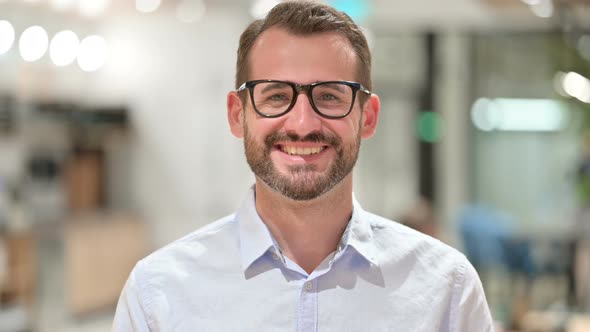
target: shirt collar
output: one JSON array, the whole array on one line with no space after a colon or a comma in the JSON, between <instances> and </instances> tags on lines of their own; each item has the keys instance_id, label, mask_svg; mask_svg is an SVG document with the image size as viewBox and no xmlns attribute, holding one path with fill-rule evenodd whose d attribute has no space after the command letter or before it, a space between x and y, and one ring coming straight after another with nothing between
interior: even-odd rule
<instances>
[{"instance_id":1,"label":"shirt collar","mask_svg":"<svg viewBox=\"0 0 590 332\"><path fill-rule=\"evenodd\" d=\"M237 212L236 217L239 227L239 232L241 255L241 261L244 271L256 260L268 251L275 244L270 232L256 211L255 202L255 192L253 186L249 191L241 206Z\"/></svg>"},{"instance_id":2,"label":"shirt collar","mask_svg":"<svg viewBox=\"0 0 590 332\"><path fill-rule=\"evenodd\" d=\"M242 268L245 270L255 261L262 256L270 249L274 247L278 255L280 255L280 250L270 232L256 211L255 202L255 192L253 186L248 192L246 198L237 212L236 217L239 227L239 232ZM377 265L377 251L373 239L373 232L370 222L370 215L364 211L359 203L353 195L353 211L352 216L342 236L337 252L345 251L347 247L351 247L361 256L372 264Z\"/></svg>"},{"instance_id":3,"label":"shirt collar","mask_svg":"<svg viewBox=\"0 0 590 332\"><path fill-rule=\"evenodd\" d=\"M377 257L377 250L373 238L373 230L371 226L370 214L363 210L363 209L353 194L353 211L351 219L343 235L339 249L348 246L353 248L363 257L372 264L376 265L378 264Z\"/></svg>"}]
</instances>

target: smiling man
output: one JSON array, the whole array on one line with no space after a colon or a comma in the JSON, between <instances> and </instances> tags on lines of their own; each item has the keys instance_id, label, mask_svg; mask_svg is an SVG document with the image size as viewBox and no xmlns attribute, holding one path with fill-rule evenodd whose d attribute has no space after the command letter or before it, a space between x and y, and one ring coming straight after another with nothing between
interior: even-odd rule
<instances>
[{"instance_id":1,"label":"smiling man","mask_svg":"<svg viewBox=\"0 0 590 332\"><path fill-rule=\"evenodd\" d=\"M138 263L132 272L120 297L113 328L117 331L350 331L492 331L492 322L479 279L475 271L462 254L436 240L363 210L353 196L353 170L362 140L374 135L379 117L380 105L378 96L371 92L370 55L365 36L349 17L327 6L313 2L284 2L274 8L265 19L253 22L242 34L238 51L236 87L227 97L228 119L232 134L243 139L247 160L257 180L236 213L221 219L155 252Z\"/></svg>"}]
</instances>

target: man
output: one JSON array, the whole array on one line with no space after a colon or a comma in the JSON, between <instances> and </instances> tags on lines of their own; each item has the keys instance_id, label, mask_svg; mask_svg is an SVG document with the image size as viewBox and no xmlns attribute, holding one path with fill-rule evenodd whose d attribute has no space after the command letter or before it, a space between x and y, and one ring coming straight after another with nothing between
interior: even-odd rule
<instances>
[{"instance_id":1,"label":"man","mask_svg":"<svg viewBox=\"0 0 590 332\"><path fill-rule=\"evenodd\" d=\"M436 240L363 210L352 194L352 170L356 162L361 140L371 137L375 132L380 110L379 98L371 92L370 55L365 37L348 16L322 4L310 2L284 2L273 9L264 20L254 21L242 34L238 51L236 89L227 96L228 121L233 135L244 139L247 160L257 180L238 212L217 221L161 249L139 262L131 274L121 295L114 323L115 331L462 331L469 332L492 331L492 322L480 282L474 269L461 254Z\"/></svg>"}]
</instances>

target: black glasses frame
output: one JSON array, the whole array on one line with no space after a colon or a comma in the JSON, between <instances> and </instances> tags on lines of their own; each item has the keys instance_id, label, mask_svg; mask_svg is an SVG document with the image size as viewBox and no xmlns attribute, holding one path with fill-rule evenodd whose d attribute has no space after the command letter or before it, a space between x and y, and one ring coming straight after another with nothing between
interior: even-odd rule
<instances>
[{"instance_id":1,"label":"black glasses frame","mask_svg":"<svg viewBox=\"0 0 590 332\"><path fill-rule=\"evenodd\" d=\"M356 82L346 81L327 81L317 82L306 85L298 84L287 81L265 79L263 80L253 80L244 82L236 91L238 93L247 89L249 92L251 102L256 113L265 118L276 118L282 116L291 111L296 103L299 93L303 91L307 97L314 111L321 116L330 119L338 119L346 117L352 111L358 90L369 95L372 93L368 89L361 84ZM351 87L353 94L350 109L343 115L335 116L323 114L314 103L312 95L312 91L316 86L320 86L324 84L333 84L335 83L342 84ZM260 83L282 83L291 86L294 92L292 100L286 110L280 113L271 115L265 114L259 111L256 106L254 99L254 93L253 95L254 87Z\"/></svg>"}]
</instances>

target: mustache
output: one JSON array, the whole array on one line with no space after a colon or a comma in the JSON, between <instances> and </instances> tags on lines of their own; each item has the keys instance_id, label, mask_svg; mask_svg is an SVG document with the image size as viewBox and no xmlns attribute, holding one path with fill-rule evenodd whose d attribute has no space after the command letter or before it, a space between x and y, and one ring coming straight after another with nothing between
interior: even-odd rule
<instances>
[{"instance_id":1,"label":"mustache","mask_svg":"<svg viewBox=\"0 0 590 332\"><path fill-rule=\"evenodd\" d=\"M324 144L336 147L341 145L341 139L334 135L328 135L318 132L313 132L308 134L303 137L297 134L293 133L283 133L275 132L266 137L265 142L266 146L270 147L274 145L279 142L283 142L287 141L292 142L303 142L324 143Z\"/></svg>"}]
</instances>

